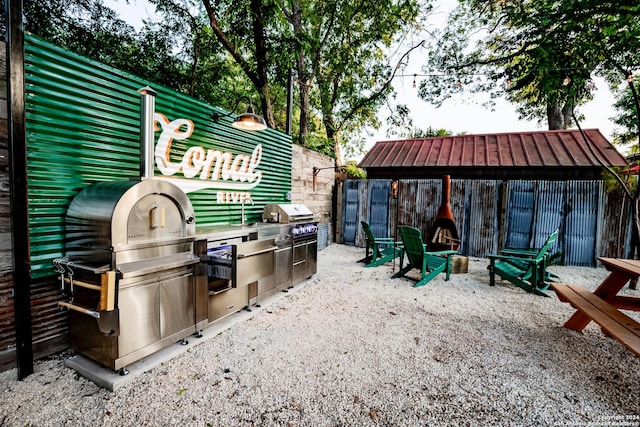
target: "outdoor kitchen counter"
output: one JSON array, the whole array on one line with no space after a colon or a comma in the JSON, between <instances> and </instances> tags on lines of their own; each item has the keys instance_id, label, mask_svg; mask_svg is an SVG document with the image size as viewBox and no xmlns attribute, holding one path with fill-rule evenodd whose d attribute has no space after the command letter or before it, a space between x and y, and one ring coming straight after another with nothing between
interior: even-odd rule
<instances>
[{"instance_id":1,"label":"outdoor kitchen counter","mask_svg":"<svg viewBox=\"0 0 640 427\"><path fill-rule=\"evenodd\" d=\"M274 237L279 235L288 234L291 228L289 224L283 224L264 222L257 222L249 224L227 224L211 226L196 228L196 240L207 239L212 240L227 239L248 236L249 240L253 240L268 237Z\"/></svg>"},{"instance_id":2,"label":"outdoor kitchen counter","mask_svg":"<svg viewBox=\"0 0 640 427\"><path fill-rule=\"evenodd\" d=\"M224 225L219 225L196 228L196 240L208 239L207 240L213 239L217 240L222 239L227 239L243 237L247 236L251 239L255 239L257 237L258 229L255 224L247 224L243 225L239 224L222 224Z\"/></svg>"},{"instance_id":3,"label":"outdoor kitchen counter","mask_svg":"<svg viewBox=\"0 0 640 427\"><path fill-rule=\"evenodd\" d=\"M213 322L250 305L252 296L257 292L257 282L274 276L274 252L277 247L270 230L273 224L259 223L244 225L225 224L200 228L196 230L196 253L202 258L199 268L203 269L199 281L201 287L208 296L207 305L208 321Z\"/></svg>"}]
</instances>

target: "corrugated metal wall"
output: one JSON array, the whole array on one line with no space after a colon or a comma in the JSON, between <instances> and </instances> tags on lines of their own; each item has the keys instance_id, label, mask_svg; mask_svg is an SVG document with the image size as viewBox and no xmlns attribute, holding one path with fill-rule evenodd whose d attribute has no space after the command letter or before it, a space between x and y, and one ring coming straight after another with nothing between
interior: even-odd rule
<instances>
[{"instance_id":1,"label":"corrugated metal wall","mask_svg":"<svg viewBox=\"0 0 640 427\"><path fill-rule=\"evenodd\" d=\"M552 253L557 256L558 261L569 265L586 266L594 265L599 252L597 245L600 232L599 224L605 221L602 212L604 194L602 181L570 181L566 182L550 181L513 181L508 184L507 222L504 243L504 247L540 247L553 230L560 228L559 240L552 246Z\"/></svg>"},{"instance_id":2,"label":"corrugated metal wall","mask_svg":"<svg viewBox=\"0 0 640 427\"><path fill-rule=\"evenodd\" d=\"M598 234L598 219L600 212L600 203L601 185L597 182L592 181L588 182L567 182L565 210L566 218L563 236L565 263L571 265L594 265L597 252L596 242Z\"/></svg>"},{"instance_id":3,"label":"corrugated metal wall","mask_svg":"<svg viewBox=\"0 0 640 427\"><path fill-rule=\"evenodd\" d=\"M495 181L481 180L467 180L456 182L456 186L461 185L464 189L464 213L462 217L462 227L458 226L462 240L460 251L464 253L482 254L491 253L497 248L499 233L500 187Z\"/></svg>"},{"instance_id":4,"label":"corrugated metal wall","mask_svg":"<svg viewBox=\"0 0 640 427\"><path fill-rule=\"evenodd\" d=\"M130 75L71 53L33 36L26 35L25 64L27 103L27 131L30 241L32 278L43 277L53 273L51 260L63 255L64 217L69 202L78 191L91 183L99 181L127 180L139 176L140 130L140 99L137 90L149 84L157 91L156 111L171 120L182 118L192 120L195 130L188 139L172 141L171 152L172 160L178 162L187 148L195 146L250 156L257 144L262 144L263 150L259 168L262 173L262 182L250 191L254 205L246 205L248 221L259 221L266 203L286 203L286 195L291 189L291 137L272 129L255 134L230 128L232 117L223 117L218 124L210 120L213 107L136 76ZM237 200L219 202L217 189L205 189L188 194L196 210L196 219L198 227L218 223L240 223L240 205ZM162 175L156 167L155 175Z\"/></svg>"},{"instance_id":5,"label":"corrugated metal wall","mask_svg":"<svg viewBox=\"0 0 640 427\"><path fill-rule=\"evenodd\" d=\"M344 185L343 192L342 220L342 231L343 241L347 244L354 244L361 246L364 244L362 238L358 239L360 234L360 226L359 221L363 220L364 216L359 212L360 200L368 200L360 196L359 192L365 181L357 180L347 180Z\"/></svg>"},{"instance_id":6,"label":"corrugated metal wall","mask_svg":"<svg viewBox=\"0 0 640 427\"><path fill-rule=\"evenodd\" d=\"M369 180L369 195L370 205L367 223L368 222L374 236L382 238L390 236L390 208L391 194L390 181L386 180Z\"/></svg>"},{"instance_id":7,"label":"corrugated metal wall","mask_svg":"<svg viewBox=\"0 0 640 427\"><path fill-rule=\"evenodd\" d=\"M512 181L506 182L494 180L451 180L451 206L461 240L460 253L471 256L483 257L488 253L494 253L504 247L540 247L555 228L560 228L560 237L552 249L558 261L570 265L595 266L597 256L618 257L628 256L623 249L629 247L630 235L628 200L621 190L605 193L602 181ZM420 229L425 237L429 235L442 200L442 181L433 179L425 180L409 179L399 181L397 224L411 225ZM354 225L372 209L367 190L370 182L382 180L346 180L344 188L356 187L361 189L350 196L360 195L360 200L349 200L351 204L361 208L349 210L347 222ZM362 245L362 238L352 235L352 240L343 239L346 244ZM393 231L396 220L392 215L389 220L389 228ZM376 201L376 210L381 208Z\"/></svg>"}]
</instances>

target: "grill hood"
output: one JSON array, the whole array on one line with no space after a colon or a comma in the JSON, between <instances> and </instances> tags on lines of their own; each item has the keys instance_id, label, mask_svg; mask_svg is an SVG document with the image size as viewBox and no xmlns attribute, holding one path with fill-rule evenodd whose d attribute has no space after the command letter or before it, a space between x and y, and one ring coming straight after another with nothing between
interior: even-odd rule
<instances>
[{"instance_id":1,"label":"grill hood","mask_svg":"<svg viewBox=\"0 0 640 427\"><path fill-rule=\"evenodd\" d=\"M267 204L264 209L263 214L263 220L267 222L292 223L292 222L309 221L313 220L313 212L308 209L304 204Z\"/></svg>"}]
</instances>

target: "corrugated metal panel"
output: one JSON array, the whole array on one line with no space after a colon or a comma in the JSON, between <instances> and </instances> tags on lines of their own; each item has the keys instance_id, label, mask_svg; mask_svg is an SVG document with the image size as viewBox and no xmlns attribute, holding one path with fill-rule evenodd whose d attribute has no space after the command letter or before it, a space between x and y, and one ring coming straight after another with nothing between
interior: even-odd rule
<instances>
[{"instance_id":1,"label":"corrugated metal panel","mask_svg":"<svg viewBox=\"0 0 640 427\"><path fill-rule=\"evenodd\" d=\"M324 249L329 245L330 239L331 225L328 223L319 223L318 226L317 245L318 243L317 249L319 251Z\"/></svg>"},{"instance_id":2,"label":"corrugated metal panel","mask_svg":"<svg viewBox=\"0 0 640 427\"><path fill-rule=\"evenodd\" d=\"M599 209L599 182L567 182L568 191L566 219L566 227L564 235L564 244L566 251L565 260L568 265L589 266L595 265L595 239L597 235L597 221Z\"/></svg>"},{"instance_id":3,"label":"corrugated metal panel","mask_svg":"<svg viewBox=\"0 0 640 427\"><path fill-rule=\"evenodd\" d=\"M462 218L462 227L458 225L461 241L461 247L460 252L468 255L484 257L488 253L496 253L498 245L499 215L496 214L499 210L500 182L491 180L452 180L452 184L455 188L458 184L465 189L464 198L464 214Z\"/></svg>"},{"instance_id":4,"label":"corrugated metal panel","mask_svg":"<svg viewBox=\"0 0 640 427\"><path fill-rule=\"evenodd\" d=\"M509 181L507 201L508 205L504 241L504 247L521 248L530 248L531 236L534 222L535 202L535 183L531 181Z\"/></svg>"},{"instance_id":5,"label":"corrugated metal panel","mask_svg":"<svg viewBox=\"0 0 640 427\"><path fill-rule=\"evenodd\" d=\"M505 247L520 247L539 248L556 228L560 228L560 235L557 242L551 247L551 253L560 255L559 261L566 264L590 266L595 264L595 257L598 232L597 220L600 210L599 206L600 181L574 181L564 182L542 181L510 181L509 186L509 196L507 210L507 221L505 241Z\"/></svg>"},{"instance_id":6,"label":"corrugated metal panel","mask_svg":"<svg viewBox=\"0 0 640 427\"><path fill-rule=\"evenodd\" d=\"M359 212L359 202L360 198L359 189L361 180L346 180L343 187L343 195L342 232L342 243L347 244L354 245L356 240L356 234L359 229L359 223L360 219Z\"/></svg>"},{"instance_id":7,"label":"corrugated metal panel","mask_svg":"<svg viewBox=\"0 0 640 427\"><path fill-rule=\"evenodd\" d=\"M369 180L369 209L368 222L374 236L380 238L385 238L390 236L389 227L390 229L390 218L391 182L388 180Z\"/></svg>"},{"instance_id":8,"label":"corrugated metal panel","mask_svg":"<svg viewBox=\"0 0 640 427\"><path fill-rule=\"evenodd\" d=\"M432 230L435 219L442 201L442 180L438 179L419 180L399 180L398 207L398 225L409 225L420 229L424 239L427 239ZM464 187L459 185L454 179L451 183L451 205L457 228L460 233L461 218L463 218L463 195Z\"/></svg>"},{"instance_id":9,"label":"corrugated metal panel","mask_svg":"<svg viewBox=\"0 0 640 427\"><path fill-rule=\"evenodd\" d=\"M497 180L453 180L451 182L451 205L462 242L459 252L465 255L482 257L504 247L520 247L535 248L540 247L551 233L559 226L561 235L551 249L552 254L562 256L557 260L568 265L594 266L597 256L617 257L628 256L630 236L629 201L620 189L610 193L605 193L602 180L561 182L555 181L510 181L505 183ZM399 181L399 196L397 200L397 224L416 226L426 235L430 231L441 200L441 181L433 179L408 179ZM505 211L505 229L504 244L498 245L501 210ZM367 191L359 191L360 204L368 205ZM506 184L506 200L500 202L501 187ZM353 209L354 214L363 217L362 209ZM389 218L390 224L396 224L396 218Z\"/></svg>"},{"instance_id":10,"label":"corrugated metal panel","mask_svg":"<svg viewBox=\"0 0 640 427\"><path fill-rule=\"evenodd\" d=\"M504 167L508 168L535 167L600 167L603 163L612 166L627 166L626 160L606 139L596 128L583 131L596 156L587 146L579 130L568 130L466 135L377 142L361 161L358 166L366 169L387 168L436 167Z\"/></svg>"},{"instance_id":11,"label":"corrugated metal panel","mask_svg":"<svg viewBox=\"0 0 640 427\"><path fill-rule=\"evenodd\" d=\"M598 251L599 256L618 258L631 258L631 217L630 200L627 195L621 188L617 188L604 194L603 207L600 224L599 244Z\"/></svg>"},{"instance_id":12,"label":"corrugated metal panel","mask_svg":"<svg viewBox=\"0 0 640 427\"><path fill-rule=\"evenodd\" d=\"M549 235L559 228L562 229L565 205L566 189L566 183L562 182L548 181L538 181L536 184L537 191L536 198L536 208L534 224L530 247L535 248L542 247ZM551 254L556 254L562 248L563 234L558 239L551 247Z\"/></svg>"},{"instance_id":13,"label":"corrugated metal panel","mask_svg":"<svg viewBox=\"0 0 640 427\"><path fill-rule=\"evenodd\" d=\"M96 181L126 180L139 177L140 128L139 121L140 103L138 89L150 84L157 92L156 111L171 120L182 118L192 120L195 130L187 140L174 139L170 150L173 162L189 147L195 146L250 156L257 144L262 144L263 150L259 168L262 173L262 183L250 191L254 204L246 206L248 221L259 221L265 203L286 203L286 193L291 190L291 137L271 129L257 133L244 132L230 127L231 117L223 117L217 125L210 120L213 107L159 85L73 54L28 34L25 41L25 68L26 90L30 244L32 277L42 277L53 273L51 260L63 254L64 215L71 198L82 188ZM206 189L188 194L195 208L198 227L219 223L240 223L241 209L237 197L219 198L220 190ZM161 175L157 168L154 174Z\"/></svg>"}]
</instances>

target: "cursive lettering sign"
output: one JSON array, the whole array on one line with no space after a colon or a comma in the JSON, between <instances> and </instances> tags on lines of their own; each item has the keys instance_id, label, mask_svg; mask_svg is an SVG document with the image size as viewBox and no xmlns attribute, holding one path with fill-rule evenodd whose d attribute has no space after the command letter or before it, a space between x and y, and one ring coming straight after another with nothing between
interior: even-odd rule
<instances>
[{"instance_id":1,"label":"cursive lettering sign","mask_svg":"<svg viewBox=\"0 0 640 427\"><path fill-rule=\"evenodd\" d=\"M212 188L230 190L247 190L255 187L261 182L262 172L256 169L262 160L262 144L258 144L250 155L244 154L233 155L233 153L210 149L205 150L203 146L192 146L187 149L178 163L171 161L171 149L173 140L181 140L188 139L193 133L195 126L191 120L181 119L170 121L163 115L155 112L154 125L159 124L161 129L161 133L156 144L154 153L156 165L164 177L174 177L179 171L187 179L173 178L166 178L186 192L207 188ZM156 131L160 129L156 127Z\"/></svg>"}]
</instances>

